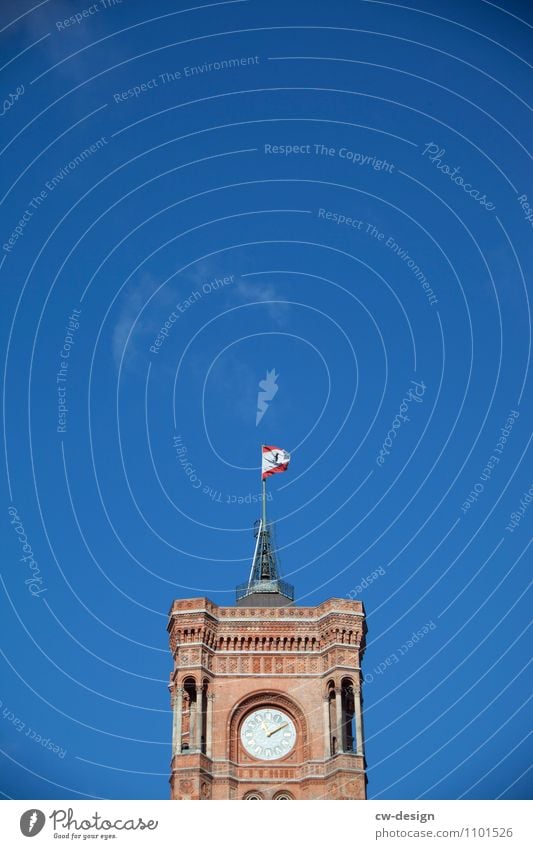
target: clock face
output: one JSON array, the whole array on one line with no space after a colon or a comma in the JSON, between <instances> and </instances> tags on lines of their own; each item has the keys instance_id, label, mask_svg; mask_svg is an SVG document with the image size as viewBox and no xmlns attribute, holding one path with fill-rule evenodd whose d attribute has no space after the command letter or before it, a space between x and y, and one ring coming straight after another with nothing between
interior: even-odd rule
<instances>
[{"instance_id":1,"label":"clock face","mask_svg":"<svg viewBox=\"0 0 533 849\"><path fill-rule=\"evenodd\" d=\"M241 727L241 740L244 747L249 754L261 760L273 760L283 757L293 749L296 741L296 730L293 722L289 716L276 708L265 707L254 711L246 717Z\"/></svg>"}]
</instances>

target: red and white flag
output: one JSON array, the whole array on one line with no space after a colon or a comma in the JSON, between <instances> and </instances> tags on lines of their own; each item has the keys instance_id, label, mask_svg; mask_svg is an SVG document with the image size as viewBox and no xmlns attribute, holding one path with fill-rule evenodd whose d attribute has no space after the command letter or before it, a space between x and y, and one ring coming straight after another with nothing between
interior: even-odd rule
<instances>
[{"instance_id":1,"label":"red and white flag","mask_svg":"<svg viewBox=\"0 0 533 849\"><path fill-rule=\"evenodd\" d=\"M262 480L276 473L286 471L288 467L290 459L290 454L286 451L275 446L262 445Z\"/></svg>"}]
</instances>

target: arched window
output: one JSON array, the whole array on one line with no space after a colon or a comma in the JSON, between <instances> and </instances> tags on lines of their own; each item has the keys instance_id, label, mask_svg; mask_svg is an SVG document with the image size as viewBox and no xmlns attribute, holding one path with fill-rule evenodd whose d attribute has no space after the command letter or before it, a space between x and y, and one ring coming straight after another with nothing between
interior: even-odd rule
<instances>
[{"instance_id":1,"label":"arched window","mask_svg":"<svg viewBox=\"0 0 533 849\"><path fill-rule=\"evenodd\" d=\"M278 793L272 798L275 800L293 800L294 797L286 791L282 791Z\"/></svg>"},{"instance_id":2,"label":"arched window","mask_svg":"<svg viewBox=\"0 0 533 849\"><path fill-rule=\"evenodd\" d=\"M344 752L354 752L356 749L355 732L355 712L354 689L353 681L349 678L343 678L341 683L342 701L342 724L343 738L342 743Z\"/></svg>"},{"instance_id":3,"label":"arched window","mask_svg":"<svg viewBox=\"0 0 533 849\"><path fill-rule=\"evenodd\" d=\"M206 728L207 692L208 682L205 678L202 686L197 684L195 678L191 676L184 679L183 685L185 697L184 704L181 751L200 751L205 752L206 736Z\"/></svg>"},{"instance_id":4,"label":"arched window","mask_svg":"<svg viewBox=\"0 0 533 849\"><path fill-rule=\"evenodd\" d=\"M188 677L183 681L184 694L183 709L184 707L181 751L188 751L192 749L194 744L194 728L196 697L196 683L194 678Z\"/></svg>"},{"instance_id":5,"label":"arched window","mask_svg":"<svg viewBox=\"0 0 533 849\"><path fill-rule=\"evenodd\" d=\"M202 753L206 754L207 732L207 707L209 682L207 678L204 678L201 694L199 694L200 700L199 710L201 726L201 739L200 744Z\"/></svg>"},{"instance_id":6,"label":"arched window","mask_svg":"<svg viewBox=\"0 0 533 849\"><path fill-rule=\"evenodd\" d=\"M330 746L330 755L332 756L336 754L338 749L337 732L337 718L336 703L335 684L333 680L330 680L327 685L328 712L329 720Z\"/></svg>"},{"instance_id":7,"label":"arched window","mask_svg":"<svg viewBox=\"0 0 533 849\"><path fill-rule=\"evenodd\" d=\"M259 792L255 791L251 791L251 792L245 794L243 798L245 800L262 800L263 798L261 794Z\"/></svg>"}]
</instances>

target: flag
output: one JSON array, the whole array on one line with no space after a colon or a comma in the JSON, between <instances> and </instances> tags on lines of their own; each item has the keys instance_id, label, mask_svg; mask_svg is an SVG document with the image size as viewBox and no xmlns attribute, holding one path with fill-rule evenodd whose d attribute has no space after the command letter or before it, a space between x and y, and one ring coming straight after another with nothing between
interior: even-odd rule
<instances>
[{"instance_id":1,"label":"flag","mask_svg":"<svg viewBox=\"0 0 533 849\"><path fill-rule=\"evenodd\" d=\"M267 477L279 472L283 472L287 470L290 459L290 454L286 451L275 446L262 445L262 480L265 480Z\"/></svg>"}]
</instances>

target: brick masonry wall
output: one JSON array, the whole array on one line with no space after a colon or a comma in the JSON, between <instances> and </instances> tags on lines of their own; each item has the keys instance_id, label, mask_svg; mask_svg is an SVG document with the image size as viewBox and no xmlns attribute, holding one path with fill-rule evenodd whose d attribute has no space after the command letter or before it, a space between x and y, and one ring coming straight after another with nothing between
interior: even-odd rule
<instances>
[{"instance_id":1,"label":"brick masonry wall","mask_svg":"<svg viewBox=\"0 0 533 849\"><path fill-rule=\"evenodd\" d=\"M170 612L168 630L174 665L170 686L171 692L191 679L203 686L212 698L212 733L209 756L198 752L176 754L171 765L171 799L241 799L248 792L258 792L267 800L282 790L297 799L344 798L365 799L365 757L356 753L330 755L324 703L330 680L339 689L344 678L348 678L358 692L360 685L360 665L365 643L364 607L359 600L331 599L315 607L268 608L220 607L206 598L175 600ZM277 761L264 762L251 757L240 744L240 724L249 711L264 705L276 706L290 715L297 729L297 743L290 753Z\"/></svg>"}]
</instances>

